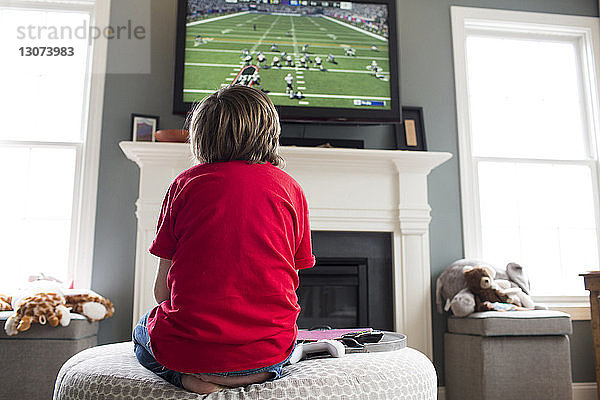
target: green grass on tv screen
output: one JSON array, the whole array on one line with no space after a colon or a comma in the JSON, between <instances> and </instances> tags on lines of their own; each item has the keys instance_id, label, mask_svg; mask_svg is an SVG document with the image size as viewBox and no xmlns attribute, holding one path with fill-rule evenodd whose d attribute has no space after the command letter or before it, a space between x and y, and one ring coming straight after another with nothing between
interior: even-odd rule
<instances>
[{"instance_id":1,"label":"green grass on tv screen","mask_svg":"<svg viewBox=\"0 0 600 400\"><path fill-rule=\"evenodd\" d=\"M266 91L275 105L294 106L350 108L390 109L390 86L388 42L386 38L323 15L277 14L254 12L241 12L206 18L187 23L186 36L184 81L184 102L196 102L218 88L231 84L246 65L258 66L259 81L255 82L251 86ZM285 78L289 73L293 79L291 92ZM290 56L292 62L286 62L283 52ZM273 65L275 57L279 58L279 65ZM260 62L259 51L264 57L264 61ZM317 65L317 57L321 59L321 65ZM249 55L252 60L245 60Z\"/></svg>"}]
</instances>

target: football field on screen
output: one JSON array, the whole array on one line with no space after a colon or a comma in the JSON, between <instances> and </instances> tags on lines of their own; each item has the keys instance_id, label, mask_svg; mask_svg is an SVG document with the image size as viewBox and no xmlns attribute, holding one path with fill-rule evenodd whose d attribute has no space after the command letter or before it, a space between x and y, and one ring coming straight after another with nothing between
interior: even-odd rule
<instances>
[{"instance_id":1,"label":"football field on screen","mask_svg":"<svg viewBox=\"0 0 600 400\"><path fill-rule=\"evenodd\" d=\"M276 105L320 107L332 107L374 109L390 109L390 96L388 43L386 39L323 16L291 15L243 12L236 14L188 23L186 37L184 80L184 102L198 101L215 90L232 83L244 65L242 50L247 49L252 56L251 64L259 66L261 88L266 91ZM288 74L292 74L294 91L302 92L302 98L289 99L284 78ZM294 66L287 66L284 60L280 61L282 67L272 66L273 56L281 58L283 51L292 57ZM304 45L308 45L307 51L311 61L307 68L300 65ZM378 77L368 68L374 60L379 67ZM259 51L267 58L264 65L259 64L256 56ZM315 62L317 55L322 59L323 71L318 68ZM345 55L348 47L355 50L354 55ZM366 105L365 101L376 101L378 105ZM333 55L335 62L328 60L329 54ZM363 100L362 105L355 105L357 100ZM278 51L271 50L274 43Z\"/></svg>"}]
</instances>

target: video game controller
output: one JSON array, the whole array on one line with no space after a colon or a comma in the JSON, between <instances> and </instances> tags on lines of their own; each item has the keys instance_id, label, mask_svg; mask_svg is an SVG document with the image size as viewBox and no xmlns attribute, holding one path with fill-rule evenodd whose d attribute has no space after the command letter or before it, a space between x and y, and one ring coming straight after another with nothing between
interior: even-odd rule
<instances>
[{"instance_id":1,"label":"video game controller","mask_svg":"<svg viewBox=\"0 0 600 400\"><path fill-rule=\"evenodd\" d=\"M337 358L341 357L345 355L345 348L343 344L335 340L326 339L314 342L302 343L297 344L289 360L290 364L294 364L301 360L306 358L310 355L315 355L319 353L327 353L331 356Z\"/></svg>"}]
</instances>

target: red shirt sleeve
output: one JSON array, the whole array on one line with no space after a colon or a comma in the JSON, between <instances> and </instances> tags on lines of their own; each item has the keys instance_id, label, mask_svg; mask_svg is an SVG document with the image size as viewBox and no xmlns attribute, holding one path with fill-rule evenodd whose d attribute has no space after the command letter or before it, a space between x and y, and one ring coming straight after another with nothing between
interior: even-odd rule
<instances>
[{"instance_id":1,"label":"red shirt sleeve","mask_svg":"<svg viewBox=\"0 0 600 400\"><path fill-rule=\"evenodd\" d=\"M315 258L312 252L311 232L310 228L308 204L304 195L302 192L302 210L298 213L300 221L299 222L303 225L299 231L301 235L298 242L299 244L294 259L296 269L304 269L313 267L315 263Z\"/></svg>"},{"instance_id":2,"label":"red shirt sleeve","mask_svg":"<svg viewBox=\"0 0 600 400\"><path fill-rule=\"evenodd\" d=\"M174 233L174 221L172 208L172 204L175 197L176 187L177 187L176 182L173 182L166 194L162 206L157 225L156 236L149 249L149 252L154 255L161 258L170 260L172 259L176 248L177 240Z\"/></svg>"}]
</instances>

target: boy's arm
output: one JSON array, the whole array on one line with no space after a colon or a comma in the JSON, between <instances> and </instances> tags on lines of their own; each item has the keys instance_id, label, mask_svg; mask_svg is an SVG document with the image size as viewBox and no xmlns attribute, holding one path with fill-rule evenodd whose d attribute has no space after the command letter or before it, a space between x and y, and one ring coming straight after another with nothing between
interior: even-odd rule
<instances>
[{"instance_id":1,"label":"boy's arm","mask_svg":"<svg viewBox=\"0 0 600 400\"><path fill-rule=\"evenodd\" d=\"M154 298L159 304L166 300L170 298L170 292L167 286L167 275L169 270L171 266L171 260L160 258L155 279L154 286Z\"/></svg>"}]
</instances>

